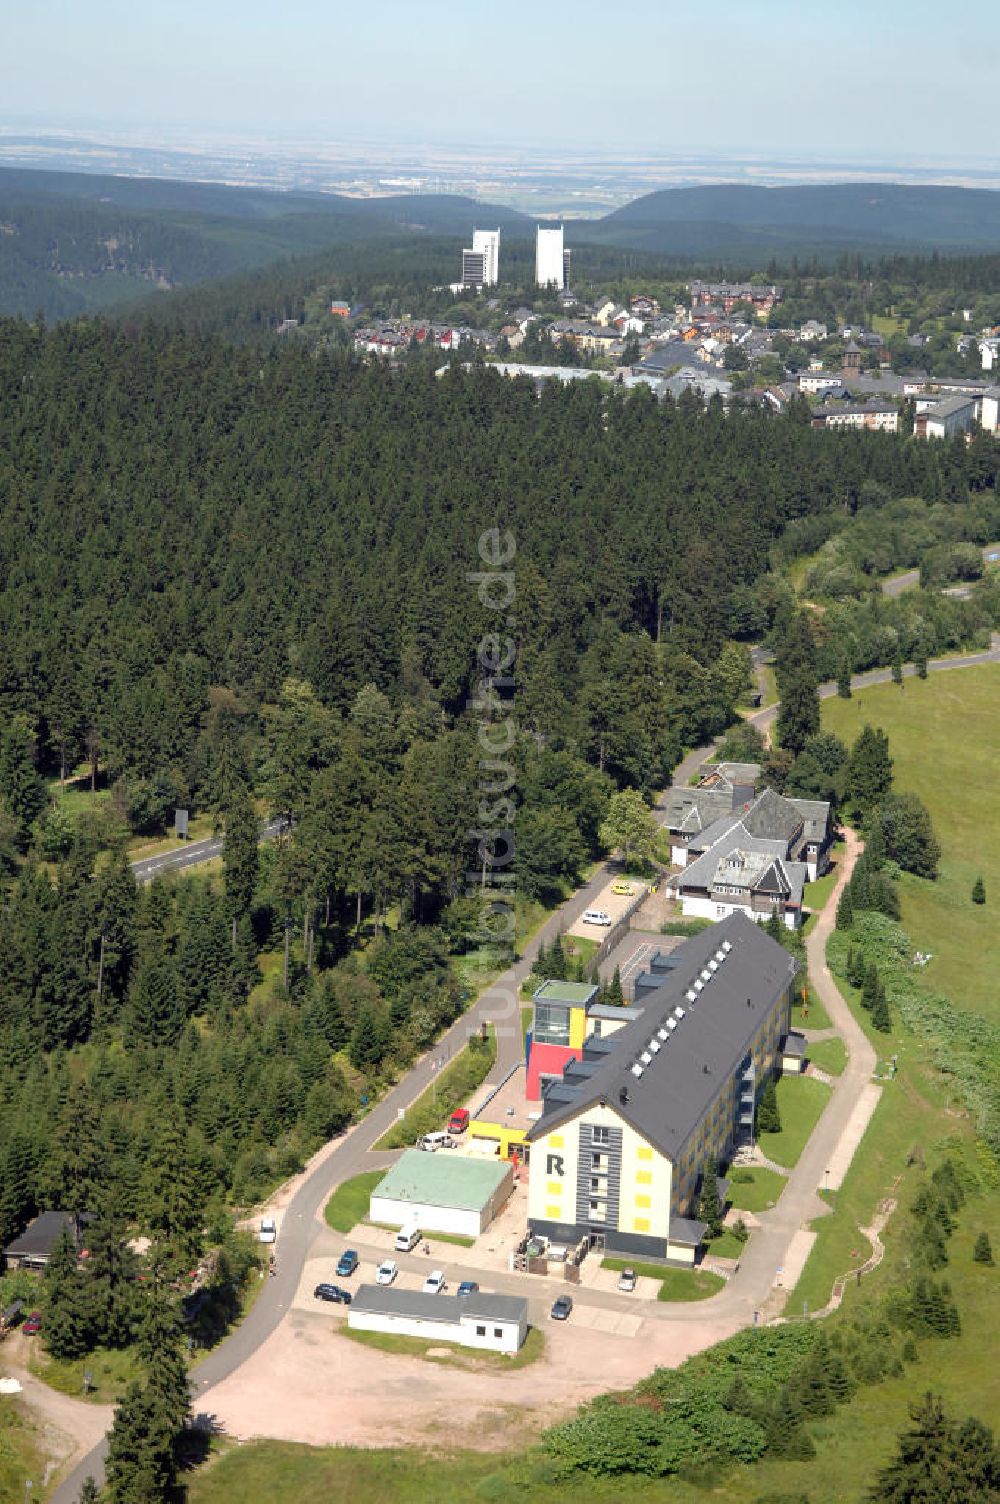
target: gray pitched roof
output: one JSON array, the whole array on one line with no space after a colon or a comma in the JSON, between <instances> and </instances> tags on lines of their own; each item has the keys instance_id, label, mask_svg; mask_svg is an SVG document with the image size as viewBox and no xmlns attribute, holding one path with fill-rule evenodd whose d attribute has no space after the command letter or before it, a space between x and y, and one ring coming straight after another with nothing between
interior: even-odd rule
<instances>
[{"instance_id":1,"label":"gray pitched roof","mask_svg":"<svg viewBox=\"0 0 1000 1504\"><path fill-rule=\"evenodd\" d=\"M491 1320L519 1321L527 1319L527 1302L526 1298L481 1292L461 1297L406 1290L396 1286L380 1286L367 1284L359 1287L354 1296L350 1310L379 1314L407 1316L453 1324L463 1316Z\"/></svg>"},{"instance_id":2,"label":"gray pitched roof","mask_svg":"<svg viewBox=\"0 0 1000 1504\"><path fill-rule=\"evenodd\" d=\"M742 823L750 835L768 840L782 840L789 844L800 834L803 824L803 817L791 802L771 788L765 788L744 815Z\"/></svg>"},{"instance_id":3,"label":"gray pitched roof","mask_svg":"<svg viewBox=\"0 0 1000 1504\"><path fill-rule=\"evenodd\" d=\"M770 892L775 890L764 881L775 860L780 866L778 884L782 891L787 883L788 901L801 904L804 884L808 876L805 863L787 860L787 843L782 839L769 840L752 836L747 831L743 821L737 818L736 822L693 861L669 880L669 885L679 892L694 889L710 890L719 881L731 885L738 880L735 874L724 867L729 859L738 855L745 863L748 857L755 859L747 870L747 888Z\"/></svg>"},{"instance_id":4,"label":"gray pitched roof","mask_svg":"<svg viewBox=\"0 0 1000 1504\"><path fill-rule=\"evenodd\" d=\"M38 1215L3 1251L6 1256L34 1258L49 1257L64 1227L68 1228L75 1241L74 1217L72 1213L59 1210L47 1210ZM81 1224L91 1221L91 1214L85 1213L80 1216Z\"/></svg>"},{"instance_id":5,"label":"gray pitched roof","mask_svg":"<svg viewBox=\"0 0 1000 1504\"><path fill-rule=\"evenodd\" d=\"M672 787L668 789L661 806L664 826L671 831L698 832L732 810L733 790L727 783L710 788Z\"/></svg>"},{"instance_id":6,"label":"gray pitched roof","mask_svg":"<svg viewBox=\"0 0 1000 1504\"><path fill-rule=\"evenodd\" d=\"M706 1110L741 1062L761 1021L791 981L797 966L787 952L751 920L736 914L689 939L673 953L678 963L660 988L646 996L641 1017L601 1043L600 1068L571 1087L558 1082L544 1093L542 1118L527 1132L530 1141L538 1138L593 1104L603 1102L666 1156L675 1160ZM704 970L710 977L692 1003L687 995Z\"/></svg>"},{"instance_id":7,"label":"gray pitched roof","mask_svg":"<svg viewBox=\"0 0 1000 1504\"><path fill-rule=\"evenodd\" d=\"M802 816L804 828L804 836L807 841L822 844L829 834L831 814L830 804L825 801L813 801L797 799L788 800Z\"/></svg>"}]
</instances>

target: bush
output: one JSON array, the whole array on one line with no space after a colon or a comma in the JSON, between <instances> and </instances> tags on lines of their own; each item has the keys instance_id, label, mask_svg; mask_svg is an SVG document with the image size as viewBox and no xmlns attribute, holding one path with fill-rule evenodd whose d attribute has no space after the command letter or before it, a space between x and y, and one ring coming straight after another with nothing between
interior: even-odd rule
<instances>
[{"instance_id":1,"label":"bush","mask_svg":"<svg viewBox=\"0 0 1000 1504\"><path fill-rule=\"evenodd\" d=\"M990 1239L986 1232L982 1231L978 1236L974 1245L973 1258L974 1262L990 1265L994 1263Z\"/></svg>"}]
</instances>

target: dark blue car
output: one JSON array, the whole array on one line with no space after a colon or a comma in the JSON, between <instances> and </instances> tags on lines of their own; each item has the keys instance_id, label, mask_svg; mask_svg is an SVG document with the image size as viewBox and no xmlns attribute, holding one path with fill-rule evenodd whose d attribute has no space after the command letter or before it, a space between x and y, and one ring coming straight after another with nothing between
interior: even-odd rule
<instances>
[{"instance_id":1,"label":"dark blue car","mask_svg":"<svg viewBox=\"0 0 1000 1504\"><path fill-rule=\"evenodd\" d=\"M350 1305L353 1298L349 1292L333 1284L327 1283L321 1283L314 1288L314 1298L333 1303Z\"/></svg>"},{"instance_id":2,"label":"dark blue car","mask_svg":"<svg viewBox=\"0 0 1000 1504\"><path fill-rule=\"evenodd\" d=\"M359 1263L359 1256L356 1251L349 1249L342 1254L336 1267L335 1273L339 1277L349 1277L355 1272Z\"/></svg>"},{"instance_id":3,"label":"dark blue car","mask_svg":"<svg viewBox=\"0 0 1000 1504\"><path fill-rule=\"evenodd\" d=\"M465 1280L460 1283L457 1290L458 1297L466 1297L474 1294L479 1291L479 1286L477 1282L469 1280Z\"/></svg>"}]
</instances>

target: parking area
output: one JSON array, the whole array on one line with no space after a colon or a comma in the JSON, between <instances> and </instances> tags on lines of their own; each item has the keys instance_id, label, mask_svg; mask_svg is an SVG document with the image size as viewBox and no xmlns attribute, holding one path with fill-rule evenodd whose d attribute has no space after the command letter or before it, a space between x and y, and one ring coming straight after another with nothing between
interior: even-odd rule
<instances>
[{"instance_id":1,"label":"parking area","mask_svg":"<svg viewBox=\"0 0 1000 1504\"><path fill-rule=\"evenodd\" d=\"M608 881L589 905L590 909L605 912L609 917L613 926L635 901L638 896L648 890L649 884L637 879L617 877ZM585 923L581 915L569 928L567 934L595 940L599 943L607 932L607 927ZM628 892L617 893L613 891L616 886L628 887Z\"/></svg>"}]
</instances>

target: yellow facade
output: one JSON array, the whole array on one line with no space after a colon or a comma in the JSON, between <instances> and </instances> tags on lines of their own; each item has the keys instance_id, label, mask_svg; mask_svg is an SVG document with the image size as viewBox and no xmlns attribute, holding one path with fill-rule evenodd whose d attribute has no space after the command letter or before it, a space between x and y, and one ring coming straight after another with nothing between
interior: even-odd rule
<instances>
[{"instance_id":1,"label":"yellow facade","mask_svg":"<svg viewBox=\"0 0 1000 1504\"><path fill-rule=\"evenodd\" d=\"M610 1107L594 1105L559 1127L559 1131L533 1141L531 1148L533 1173L529 1182L529 1218L541 1221L561 1221L571 1226L577 1223L577 1176L581 1127L585 1125L622 1129L622 1150L617 1231L667 1238L670 1216L672 1164L641 1136ZM554 1184L563 1188L560 1197L551 1193Z\"/></svg>"},{"instance_id":2,"label":"yellow facade","mask_svg":"<svg viewBox=\"0 0 1000 1504\"><path fill-rule=\"evenodd\" d=\"M586 1008L571 1008L569 1016L569 1048L582 1050L584 1042L590 1032Z\"/></svg>"},{"instance_id":3,"label":"yellow facade","mask_svg":"<svg viewBox=\"0 0 1000 1504\"><path fill-rule=\"evenodd\" d=\"M524 1160L526 1143L526 1130L507 1126L484 1119L472 1118L467 1129L469 1137L489 1140L497 1143L499 1158L511 1158L512 1148L520 1150L520 1157Z\"/></svg>"}]
</instances>

